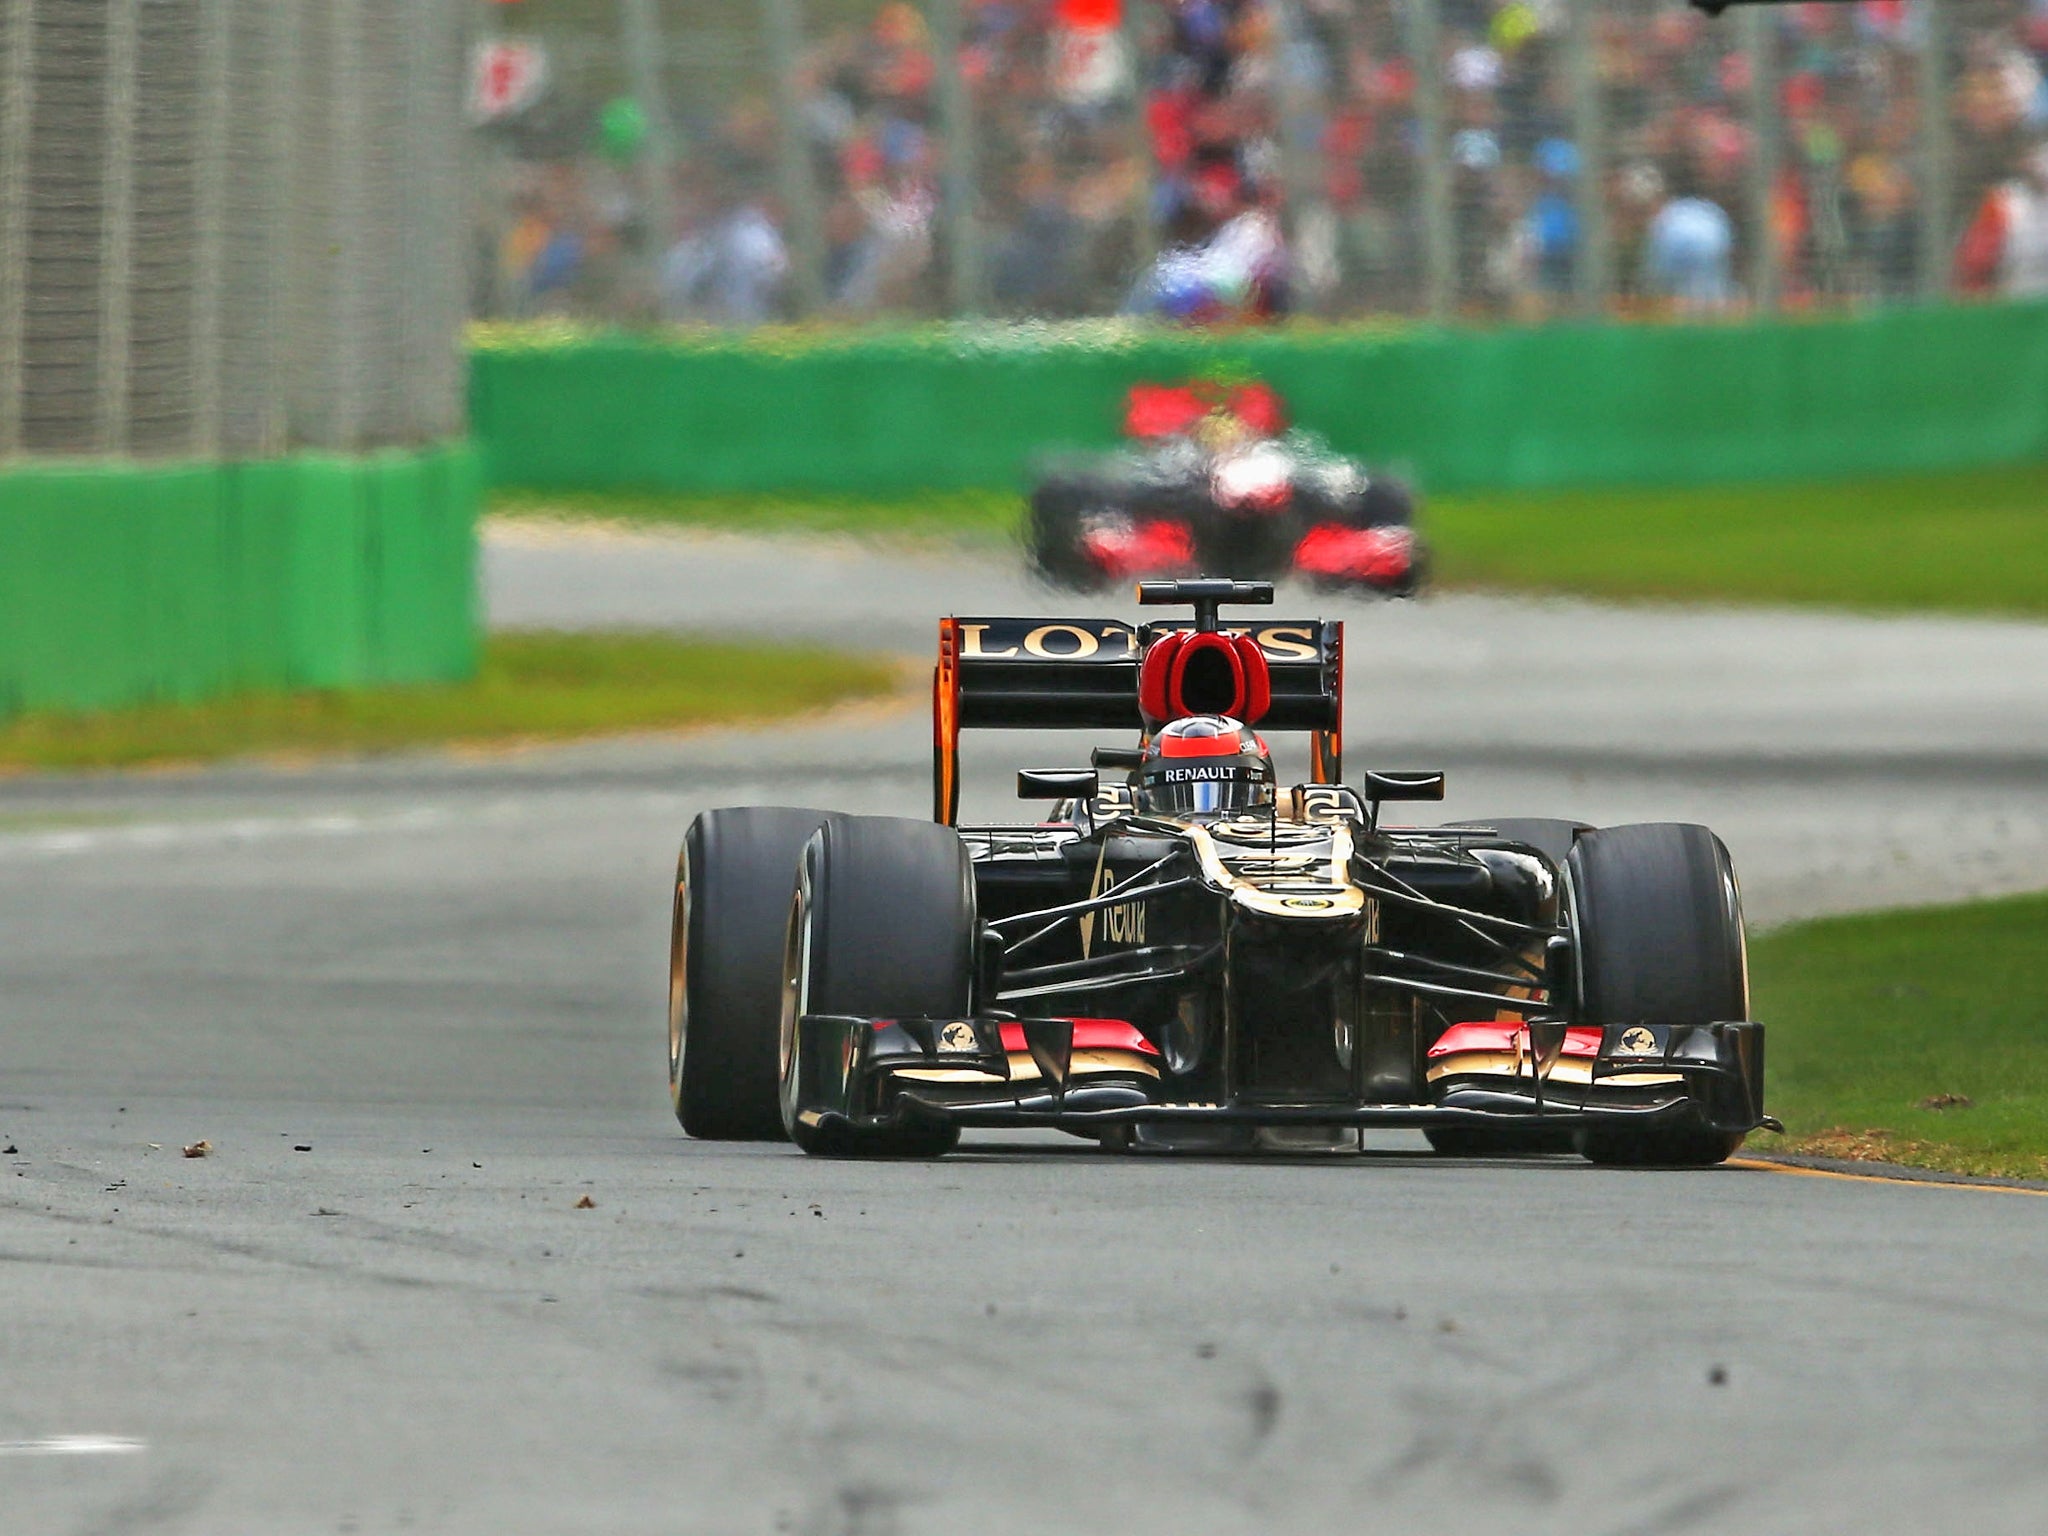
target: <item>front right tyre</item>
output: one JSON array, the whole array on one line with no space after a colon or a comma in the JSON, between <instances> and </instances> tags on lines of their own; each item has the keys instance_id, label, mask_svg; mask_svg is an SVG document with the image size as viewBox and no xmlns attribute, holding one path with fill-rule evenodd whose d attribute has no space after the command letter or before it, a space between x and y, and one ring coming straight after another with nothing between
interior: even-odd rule
<instances>
[{"instance_id":1,"label":"front right tyre","mask_svg":"<svg viewBox=\"0 0 2048 1536\"><path fill-rule=\"evenodd\" d=\"M890 817L835 816L825 822L803 848L783 947L780 1048L782 1124L789 1135L806 1153L841 1156L938 1156L955 1146L959 1132L952 1126L918 1126L887 1132L814 1124L801 1117L797 1096L797 1020L807 1013L867 1018L961 1018L971 1012L977 911L972 863L957 831L932 822Z\"/></svg>"},{"instance_id":2,"label":"front right tyre","mask_svg":"<svg viewBox=\"0 0 2048 1536\"><path fill-rule=\"evenodd\" d=\"M1024 525L1024 542L1031 569L1043 580L1054 587L1083 592L1102 590L1110 584L1083 553L1081 545L1084 517L1089 508L1114 504L1114 499L1104 486L1080 473L1059 473L1045 476L1029 496Z\"/></svg>"}]
</instances>

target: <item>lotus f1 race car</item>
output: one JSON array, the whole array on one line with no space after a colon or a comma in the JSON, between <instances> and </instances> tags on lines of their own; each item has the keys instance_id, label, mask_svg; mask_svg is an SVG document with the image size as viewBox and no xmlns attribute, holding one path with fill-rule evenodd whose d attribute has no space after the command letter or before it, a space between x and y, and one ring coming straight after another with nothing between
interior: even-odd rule
<instances>
[{"instance_id":1,"label":"lotus f1 race car","mask_svg":"<svg viewBox=\"0 0 2048 1536\"><path fill-rule=\"evenodd\" d=\"M1030 499L1027 528L1028 557L1038 574L1055 585L1086 591L1107 587L1146 574L1186 575L1201 570L1240 570L1403 596L1413 594L1421 580L1424 551L1411 525L1413 502L1408 487L1332 452L1313 436L1289 429L1279 395L1263 384L1230 388L1196 383L1172 386L1137 385L1129 393L1125 424L1129 447L1114 453L1053 462L1041 470Z\"/></svg>"},{"instance_id":2,"label":"lotus f1 race car","mask_svg":"<svg viewBox=\"0 0 2048 1536\"><path fill-rule=\"evenodd\" d=\"M1734 871L1721 841L1696 824L1612 825L1516 818L1424 828L1391 823L1389 805L1442 798L1441 772L1341 772L1342 624L1312 620L1223 626L1218 605L1271 603L1271 584L1192 579L1142 584L1142 603L1193 605L1193 622L945 618L935 679L935 813L932 822L774 807L706 811L688 829L675 886L669 1025L671 1097L685 1131L704 1138L791 1138L809 1154L939 1156L967 1129L1055 1128L1130 1150L1229 1152L1357 1149L1367 1128L1418 1127L1443 1155L1577 1151L1603 1164L1707 1165L1726 1159L1763 1115L1763 1026L1749 1020L1743 923ZM960 739L969 727L1121 730L1133 744L1097 747L1090 767L1020 772L1019 796L1051 803L1047 819L958 827ZM1310 781L1278 787L1262 731L1308 734Z\"/></svg>"}]
</instances>

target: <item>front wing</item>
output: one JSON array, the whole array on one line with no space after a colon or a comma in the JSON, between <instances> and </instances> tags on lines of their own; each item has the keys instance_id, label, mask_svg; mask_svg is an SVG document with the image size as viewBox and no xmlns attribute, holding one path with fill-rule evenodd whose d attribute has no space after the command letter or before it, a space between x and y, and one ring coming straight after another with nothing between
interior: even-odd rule
<instances>
[{"instance_id":1,"label":"front wing","mask_svg":"<svg viewBox=\"0 0 2048 1536\"><path fill-rule=\"evenodd\" d=\"M1359 1099L1292 1102L1240 1097L1220 1103L1178 1099L1149 1048L1111 1049L1090 1038L1090 1020L989 1018L876 1020L834 1015L807 1015L798 1020L786 1111L794 1120L818 1130L887 1131L942 1124L968 1128L1051 1128L1088 1134L1123 1126L1197 1123L1285 1127L1424 1128L1538 1123L1559 1128L1701 1126L1737 1133L1776 1125L1763 1112L1763 1026L1754 1022L1613 1026L1601 1030L1598 1051L1563 1075L1565 1025L1528 1025L1528 1049L1511 1059L1433 1081L1427 1103L1381 1103Z\"/></svg>"}]
</instances>

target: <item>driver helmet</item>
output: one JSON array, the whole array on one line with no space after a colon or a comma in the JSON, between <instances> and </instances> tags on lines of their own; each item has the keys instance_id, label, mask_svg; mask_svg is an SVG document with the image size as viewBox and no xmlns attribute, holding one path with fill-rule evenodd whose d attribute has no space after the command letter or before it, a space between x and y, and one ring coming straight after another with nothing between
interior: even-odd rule
<instances>
[{"instance_id":1,"label":"driver helmet","mask_svg":"<svg viewBox=\"0 0 2048 1536\"><path fill-rule=\"evenodd\" d=\"M1162 727L1146 748L1138 774L1136 802L1141 813L1181 816L1216 813L1274 804L1277 780L1267 745L1245 724L1229 716L1199 715L1176 720Z\"/></svg>"}]
</instances>

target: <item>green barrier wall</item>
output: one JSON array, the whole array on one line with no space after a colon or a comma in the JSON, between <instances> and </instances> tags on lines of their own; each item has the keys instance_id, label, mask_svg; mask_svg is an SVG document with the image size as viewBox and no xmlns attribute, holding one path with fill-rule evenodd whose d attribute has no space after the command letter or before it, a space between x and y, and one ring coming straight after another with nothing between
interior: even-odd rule
<instances>
[{"instance_id":1,"label":"green barrier wall","mask_svg":"<svg viewBox=\"0 0 2048 1536\"><path fill-rule=\"evenodd\" d=\"M908 490L1013 486L1043 448L1113 442L1123 389L1133 381L1214 372L1263 378L1282 389L1300 422L1369 461L1404 465L1431 489L1522 488L1609 483L1677 484L1770 477L1816 478L1970 466L2048 457L2048 304L1896 309L1861 318L1718 326L1571 326L1484 332L1426 330L1381 336L1293 331L1224 337L1105 333L1097 344L1021 328L834 341L670 343L626 339L481 347L472 355L472 420L493 483L542 487L889 494Z\"/></svg>"},{"instance_id":2,"label":"green barrier wall","mask_svg":"<svg viewBox=\"0 0 2048 1536\"><path fill-rule=\"evenodd\" d=\"M0 468L0 718L29 709L82 710L155 700L191 700L228 691L460 679L473 673L476 660L475 523L481 488L477 456L467 444L416 452L169 467L120 464Z\"/></svg>"}]
</instances>

